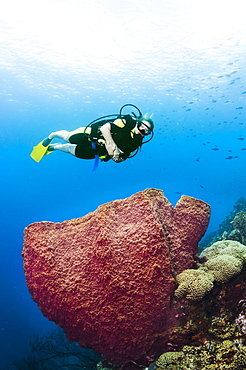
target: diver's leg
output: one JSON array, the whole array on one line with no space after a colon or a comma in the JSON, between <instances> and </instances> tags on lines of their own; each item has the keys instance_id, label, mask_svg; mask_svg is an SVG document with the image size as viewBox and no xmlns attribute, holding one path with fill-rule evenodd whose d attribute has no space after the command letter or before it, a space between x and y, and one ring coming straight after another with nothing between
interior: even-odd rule
<instances>
[{"instance_id":1,"label":"diver's leg","mask_svg":"<svg viewBox=\"0 0 246 370\"><path fill-rule=\"evenodd\" d=\"M54 137L62 139L65 141L69 142L68 138L69 136L69 131L65 130L61 130L59 131L53 132L49 134L48 138L51 139L56 138Z\"/></svg>"},{"instance_id":2,"label":"diver's leg","mask_svg":"<svg viewBox=\"0 0 246 370\"><path fill-rule=\"evenodd\" d=\"M77 146L76 144L72 144L68 143L69 144L57 144L51 145L48 147L48 151L50 151L59 150L64 152L69 153L75 156L75 151Z\"/></svg>"},{"instance_id":3,"label":"diver's leg","mask_svg":"<svg viewBox=\"0 0 246 370\"><path fill-rule=\"evenodd\" d=\"M69 142L69 131L65 130L61 130L59 131L58 131L50 133L46 139L44 139L43 144L44 147L48 146L51 142L54 137L59 138L67 142Z\"/></svg>"}]
</instances>

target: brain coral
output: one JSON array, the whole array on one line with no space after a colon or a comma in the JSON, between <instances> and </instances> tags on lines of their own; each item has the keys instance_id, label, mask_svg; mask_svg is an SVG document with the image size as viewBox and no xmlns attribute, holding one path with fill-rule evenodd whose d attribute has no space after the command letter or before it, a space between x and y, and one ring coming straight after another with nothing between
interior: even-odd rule
<instances>
[{"instance_id":1,"label":"brain coral","mask_svg":"<svg viewBox=\"0 0 246 370\"><path fill-rule=\"evenodd\" d=\"M179 298L184 297L191 300L198 300L202 299L204 295L210 291L213 287L213 283L214 279L213 275L208 273L201 268L199 269L188 269L177 275L176 280L179 285L174 294Z\"/></svg>"},{"instance_id":2,"label":"brain coral","mask_svg":"<svg viewBox=\"0 0 246 370\"><path fill-rule=\"evenodd\" d=\"M241 259L234 257L230 255L222 254L224 255L219 255L207 261L204 265L209 271L213 276L215 281L223 283L226 282L232 277L240 272L242 268L243 264L241 260Z\"/></svg>"},{"instance_id":3,"label":"brain coral","mask_svg":"<svg viewBox=\"0 0 246 370\"><path fill-rule=\"evenodd\" d=\"M214 280L223 283L228 281L232 277L240 272L246 259L246 246L236 241L225 240L223 241L219 241L213 244L202 252L200 256L201 258L205 257L206 261L200 265L198 269L194 270L190 269L184 271L176 276L176 280L179 285L174 294L179 297L185 297L188 299L199 300L208 292L212 289Z\"/></svg>"},{"instance_id":4,"label":"brain coral","mask_svg":"<svg viewBox=\"0 0 246 370\"><path fill-rule=\"evenodd\" d=\"M45 316L62 327L71 341L77 341L82 347L93 348L111 362L125 364L131 360L138 361L158 353L163 346L163 342L168 340L168 330L177 313L172 305L175 285L174 280L175 275L192 266L197 256L198 242L205 232L210 218L210 207L202 201L183 195L174 208L158 189L147 189L122 200L118 200L102 205L95 211L81 218L60 223L42 222L29 225L25 230L23 256L26 279L30 293Z\"/></svg>"},{"instance_id":5,"label":"brain coral","mask_svg":"<svg viewBox=\"0 0 246 370\"><path fill-rule=\"evenodd\" d=\"M156 364L159 368L157 369L167 369L168 365L173 364L174 364L180 359L185 356L183 352L167 352L163 354L157 359Z\"/></svg>"},{"instance_id":6,"label":"brain coral","mask_svg":"<svg viewBox=\"0 0 246 370\"><path fill-rule=\"evenodd\" d=\"M246 246L242 244L239 242L231 240L224 240L216 242L209 247L203 250L200 256L202 259L202 257L206 257L206 259L210 259L222 254L234 256L234 257L242 259L243 261L246 260Z\"/></svg>"}]
</instances>

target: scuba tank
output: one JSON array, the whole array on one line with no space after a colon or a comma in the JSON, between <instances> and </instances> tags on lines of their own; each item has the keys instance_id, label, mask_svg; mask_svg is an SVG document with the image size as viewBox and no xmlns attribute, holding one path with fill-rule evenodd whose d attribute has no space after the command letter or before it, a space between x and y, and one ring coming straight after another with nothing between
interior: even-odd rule
<instances>
[{"instance_id":1,"label":"scuba tank","mask_svg":"<svg viewBox=\"0 0 246 370\"><path fill-rule=\"evenodd\" d=\"M129 106L132 107L137 110L138 114L138 115L133 112L131 112L132 115L136 120L139 126L140 124L141 126L141 118L143 117L142 113L139 108L135 105L131 104L124 104L120 109L119 114L113 114L100 117L94 120L88 124L86 128L89 127L90 127L94 124L98 124L99 127L105 124L106 123L113 123L116 119L120 119L123 121L125 114L122 113L124 108ZM153 137L153 130L151 130L151 137L147 140L142 143L143 144L144 144L150 141ZM134 156L137 154L138 150L137 150L135 154L132 156ZM93 136L91 139L93 140Z\"/></svg>"},{"instance_id":2,"label":"scuba tank","mask_svg":"<svg viewBox=\"0 0 246 370\"><path fill-rule=\"evenodd\" d=\"M100 127L107 123L112 123L117 119L121 119L125 126L125 122L123 120L126 115L127 114L123 114L123 110L127 107L132 107L137 111L137 115L135 112L131 112L131 113L135 120L136 118L136 122L140 127L141 123L141 118L143 117L142 113L139 108L135 105L131 104L124 104L120 109L119 114L116 114L106 115L98 118L89 123L86 127L85 132L88 127L91 127L92 131L91 129L90 139L92 143L92 147L96 152L96 146L95 141L99 140L98 139L98 135L97 134ZM93 168L93 172L95 171L98 165L99 161L99 157L97 153L95 155L95 163ZM151 130L151 138L145 141L141 143L143 144L149 142L153 137L153 130ZM127 158L131 158L133 157L138 153L139 149L138 147L132 155Z\"/></svg>"},{"instance_id":3,"label":"scuba tank","mask_svg":"<svg viewBox=\"0 0 246 370\"><path fill-rule=\"evenodd\" d=\"M108 122L112 122L116 119L123 119L124 115L122 113L123 109L127 106L131 106L135 108L138 112L139 113L138 117L134 112L131 112L135 119L136 117L137 121L142 115L142 114L138 107L132 104L124 104L120 109L119 114L113 114L100 117L94 120L87 125L87 127L90 127L92 124L100 122L102 125Z\"/></svg>"}]
</instances>

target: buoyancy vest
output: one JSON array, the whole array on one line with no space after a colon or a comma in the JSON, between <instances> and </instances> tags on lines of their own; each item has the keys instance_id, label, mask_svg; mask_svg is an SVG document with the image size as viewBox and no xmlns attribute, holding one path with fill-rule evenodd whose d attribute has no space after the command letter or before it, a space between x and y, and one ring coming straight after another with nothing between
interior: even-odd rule
<instances>
[{"instance_id":1,"label":"buoyancy vest","mask_svg":"<svg viewBox=\"0 0 246 370\"><path fill-rule=\"evenodd\" d=\"M111 134L114 141L119 149L123 152L121 156L123 159L127 159L134 151L141 147L143 139L142 136L134 133L133 130L136 125L136 119L129 115L125 115L113 120L106 120L100 121L90 126L91 127L90 140L96 143L97 148L99 152L102 152L102 145L105 149L104 143L104 139L100 129L105 123L109 122L111 125Z\"/></svg>"}]
</instances>

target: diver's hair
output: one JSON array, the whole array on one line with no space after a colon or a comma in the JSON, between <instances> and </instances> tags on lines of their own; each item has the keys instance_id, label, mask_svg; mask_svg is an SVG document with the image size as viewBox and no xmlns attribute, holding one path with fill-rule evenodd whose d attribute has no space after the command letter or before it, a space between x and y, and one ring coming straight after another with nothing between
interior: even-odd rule
<instances>
[{"instance_id":1,"label":"diver's hair","mask_svg":"<svg viewBox=\"0 0 246 370\"><path fill-rule=\"evenodd\" d=\"M152 119L147 115L149 114L145 114L141 116L140 116L138 120L140 122L144 120L150 123L150 128L152 132L154 128L154 123Z\"/></svg>"}]
</instances>

